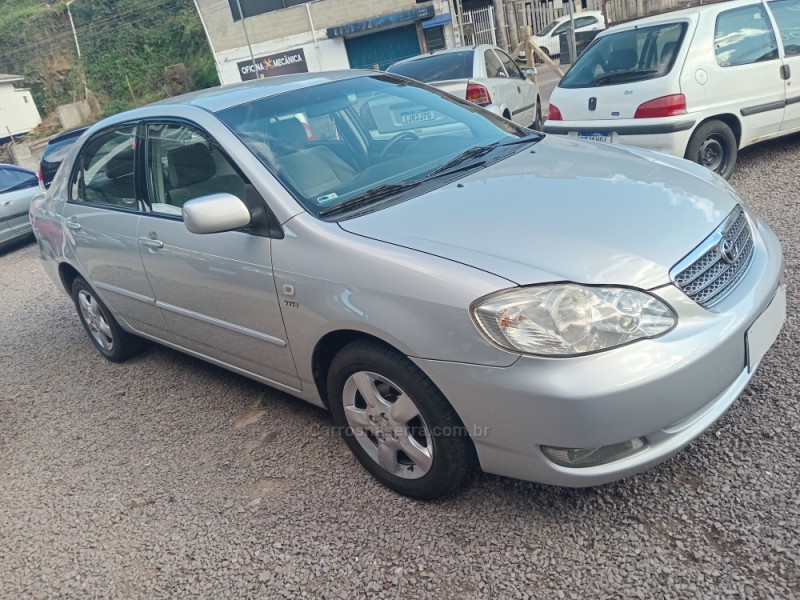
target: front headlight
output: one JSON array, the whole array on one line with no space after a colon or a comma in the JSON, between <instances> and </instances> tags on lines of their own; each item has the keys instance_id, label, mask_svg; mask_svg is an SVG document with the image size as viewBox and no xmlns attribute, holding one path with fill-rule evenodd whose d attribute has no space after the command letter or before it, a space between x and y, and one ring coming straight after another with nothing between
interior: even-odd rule
<instances>
[{"instance_id":1,"label":"front headlight","mask_svg":"<svg viewBox=\"0 0 800 600\"><path fill-rule=\"evenodd\" d=\"M581 286L576 284L564 283L520 288L499 293L476 301L471 308L472 317L480 330L495 344L512 351L545 356L574 356L606 350L641 339L657 337L672 329L677 318L669 306L648 293L630 288Z\"/></svg>"}]
</instances>

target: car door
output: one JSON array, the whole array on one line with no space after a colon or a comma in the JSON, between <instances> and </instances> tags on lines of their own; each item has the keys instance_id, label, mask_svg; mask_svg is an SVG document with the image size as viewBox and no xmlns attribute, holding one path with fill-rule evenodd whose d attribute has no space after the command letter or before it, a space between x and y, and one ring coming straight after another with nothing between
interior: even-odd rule
<instances>
[{"instance_id":1,"label":"car door","mask_svg":"<svg viewBox=\"0 0 800 600\"><path fill-rule=\"evenodd\" d=\"M494 50L502 64L507 74L509 83L516 91L515 102L513 105L509 104L511 108L512 120L524 126L532 124L535 120L537 91L535 86L528 80L513 60L504 52L500 50Z\"/></svg>"},{"instance_id":2,"label":"car door","mask_svg":"<svg viewBox=\"0 0 800 600\"><path fill-rule=\"evenodd\" d=\"M722 11L717 15L714 33L714 50L716 61L720 68L715 70L713 84L707 91L706 100L714 108L733 108L743 118L743 145L779 132L783 121L786 95L785 86L782 76L782 66L775 34L770 18L763 4L757 3Z\"/></svg>"},{"instance_id":3,"label":"car door","mask_svg":"<svg viewBox=\"0 0 800 600\"><path fill-rule=\"evenodd\" d=\"M40 191L38 179L35 173L22 169L4 166L0 170L0 220L3 224L0 228L0 235L8 239L20 236L31 230L31 226L28 214L32 198Z\"/></svg>"},{"instance_id":4,"label":"car door","mask_svg":"<svg viewBox=\"0 0 800 600\"><path fill-rule=\"evenodd\" d=\"M786 99L786 105L781 126L782 131L790 131L800 129L800 0L771 0L768 5L777 26L783 52L782 76L784 80Z\"/></svg>"},{"instance_id":5,"label":"car door","mask_svg":"<svg viewBox=\"0 0 800 600\"><path fill-rule=\"evenodd\" d=\"M486 49L483 54L483 59L489 92L492 99L492 103L498 106L503 105L508 107L510 113L518 102L517 93L514 82L510 81L506 72L501 63L499 58L492 49Z\"/></svg>"},{"instance_id":6,"label":"car door","mask_svg":"<svg viewBox=\"0 0 800 600\"><path fill-rule=\"evenodd\" d=\"M139 331L160 337L165 331L160 311L155 306L154 294L146 276L139 252L137 232L140 213L140 203L134 158L137 135L137 123L127 123L106 129L96 134L82 147L70 174L69 185L65 188L68 195L62 212L67 251L73 255L81 273L102 298L114 315Z\"/></svg>"},{"instance_id":7,"label":"car door","mask_svg":"<svg viewBox=\"0 0 800 600\"><path fill-rule=\"evenodd\" d=\"M231 193L244 201L253 212L267 208L254 189L210 135L189 124L181 122L151 122L146 125L144 165L149 210L140 218L138 233L141 255L159 307L170 332L169 341L213 360L282 385L300 389L300 382L288 345L272 269L270 238L261 233L243 230L201 235L189 232L182 219L182 206L190 200L215 193Z\"/></svg>"}]
</instances>

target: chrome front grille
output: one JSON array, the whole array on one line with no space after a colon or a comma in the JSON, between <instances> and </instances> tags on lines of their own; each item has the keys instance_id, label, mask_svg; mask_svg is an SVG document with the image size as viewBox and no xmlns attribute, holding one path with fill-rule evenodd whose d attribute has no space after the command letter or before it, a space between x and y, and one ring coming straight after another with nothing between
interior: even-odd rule
<instances>
[{"instance_id":1,"label":"chrome front grille","mask_svg":"<svg viewBox=\"0 0 800 600\"><path fill-rule=\"evenodd\" d=\"M752 235L747 218L741 206L737 205L722 225L697 249L672 269L674 283L691 298L705 308L710 308L727 296L746 272L752 260L754 247Z\"/></svg>"}]
</instances>

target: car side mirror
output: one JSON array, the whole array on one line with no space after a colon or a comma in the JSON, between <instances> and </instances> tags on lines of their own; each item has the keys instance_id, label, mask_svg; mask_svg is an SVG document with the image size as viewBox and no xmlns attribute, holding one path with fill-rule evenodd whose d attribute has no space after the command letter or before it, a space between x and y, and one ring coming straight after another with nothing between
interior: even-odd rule
<instances>
[{"instance_id":1,"label":"car side mirror","mask_svg":"<svg viewBox=\"0 0 800 600\"><path fill-rule=\"evenodd\" d=\"M243 202L236 196L228 193L217 193L193 199L185 203L182 208L183 219L186 227L191 233L202 234L218 233L233 230L248 226L251 222L251 215L249 210Z\"/></svg>"},{"instance_id":2,"label":"car side mirror","mask_svg":"<svg viewBox=\"0 0 800 600\"><path fill-rule=\"evenodd\" d=\"M533 77L537 75L537 71L536 68L531 67L527 67L523 69L523 73L526 79L527 78Z\"/></svg>"}]
</instances>

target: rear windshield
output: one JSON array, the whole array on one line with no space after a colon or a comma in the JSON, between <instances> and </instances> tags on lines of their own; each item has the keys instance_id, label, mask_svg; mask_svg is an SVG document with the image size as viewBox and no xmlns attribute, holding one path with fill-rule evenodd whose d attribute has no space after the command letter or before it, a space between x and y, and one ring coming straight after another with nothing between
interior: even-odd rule
<instances>
[{"instance_id":1,"label":"rear windshield","mask_svg":"<svg viewBox=\"0 0 800 600\"><path fill-rule=\"evenodd\" d=\"M670 72L674 64L687 28L687 23L670 23L627 30L598 37L580 57L560 82L559 88L582 88L627 83L652 79L664 76Z\"/></svg>"},{"instance_id":2,"label":"rear windshield","mask_svg":"<svg viewBox=\"0 0 800 600\"><path fill-rule=\"evenodd\" d=\"M473 74L473 54L471 50L462 52L450 52L426 57L390 66L386 71L424 82L444 81L455 79L470 79Z\"/></svg>"},{"instance_id":3,"label":"rear windshield","mask_svg":"<svg viewBox=\"0 0 800 600\"><path fill-rule=\"evenodd\" d=\"M47 163L59 163L65 158L70 148L77 140L84 131L80 131L71 136L53 140L46 147L42 160Z\"/></svg>"}]
</instances>

